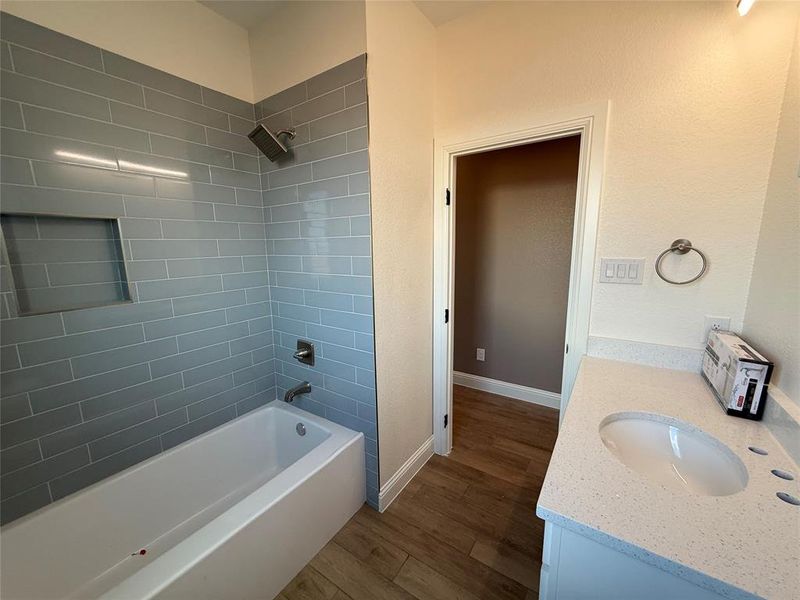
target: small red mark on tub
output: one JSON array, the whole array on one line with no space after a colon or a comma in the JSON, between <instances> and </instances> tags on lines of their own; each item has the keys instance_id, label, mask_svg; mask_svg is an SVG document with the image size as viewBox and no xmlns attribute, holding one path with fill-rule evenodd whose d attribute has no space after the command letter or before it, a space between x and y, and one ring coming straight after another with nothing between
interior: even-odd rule
<instances>
[{"instance_id":1,"label":"small red mark on tub","mask_svg":"<svg viewBox=\"0 0 800 600\"><path fill-rule=\"evenodd\" d=\"M136 555L142 556L146 555L147 551L147 550L143 548L136 552L131 554L131 556L138 556Z\"/></svg>"}]
</instances>

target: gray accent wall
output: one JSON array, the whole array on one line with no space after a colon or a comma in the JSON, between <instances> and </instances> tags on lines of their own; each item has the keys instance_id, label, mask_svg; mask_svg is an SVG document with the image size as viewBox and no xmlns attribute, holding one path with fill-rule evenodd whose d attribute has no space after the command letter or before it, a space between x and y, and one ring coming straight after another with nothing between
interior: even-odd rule
<instances>
[{"instance_id":1,"label":"gray accent wall","mask_svg":"<svg viewBox=\"0 0 800 600\"><path fill-rule=\"evenodd\" d=\"M259 161L246 135L254 125L253 105L194 84L3 13L0 24L2 123L1 141L2 212L119 218L133 303L19 318L4 264L1 335L0 457L2 521L6 522L63 497L204 432L275 398L276 389ZM103 275L85 249L96 243L92 228L50 228L47 258L50 278L88 283Z\"/></svg>"},{"instance_id":2,"label":"gray accent wall","mask_svg":"<svg viewBox=\"0 0 800 600\"><path fill-rule=\"evenodd\" d=\"M118 219L132 303L20 317L6 256L0 267L0 520L6 523L214 428L283 394L286 388L306 379L313 384L313 394L296 400L299 406L366 434L368 501L377 507L378 477L366 112L365 57L359 57L259 103L255 106L3 13L0 17L0 156L1 209L4 215L23 214ZM101 275L96 264L72 252L92 238L79 227L50 240L59 250L46 272L57 280L91 285ZM287 159L276 165L261 157L246 136L258 118L273 127L292 125L299 131ZM318 360L313 368L301 367L290 355L299 337L313 340Z\"/></svg>"},{"instance_id":3,"label":"gray accent wall","mask_svg":"<svg viewBox=\"0 0 800 600\"><path fill-rule=\"evenodd\" d=\"M367 501L377 509L378 493L377 425L374 358L371 235L365 54L255 104L257 119L273 131L293 127L297 132L289 155L273 164L262 156L261 165L276 356L277 385L280 393L304 380L312 383L312 393L295 399L298 406L366 435ZM298 338L313 341L317 353L314 367L303 366L292 358Z\"/></svg>"}]
</instances>

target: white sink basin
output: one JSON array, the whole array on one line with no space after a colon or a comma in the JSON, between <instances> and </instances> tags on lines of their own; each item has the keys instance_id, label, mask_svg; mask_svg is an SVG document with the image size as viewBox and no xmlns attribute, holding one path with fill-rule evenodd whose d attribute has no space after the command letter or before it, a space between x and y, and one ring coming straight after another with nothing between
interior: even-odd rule
<instances>
[{"instance_id":1,"label":"white sink basin","mask_svg":"<svg viewBox=\"0 0 800 600\"><path fill-rule=\"evenodd\" d=\"M630 468L656 482L675 490L688 491L699 495L722 496L734 494L744 489L748 481L748 473L742 461L724 444L690 424L662 415L650 413L627 412L611 414L600 423L599 433L604 444L618 460Z\"/></svg>"}]
</instances>

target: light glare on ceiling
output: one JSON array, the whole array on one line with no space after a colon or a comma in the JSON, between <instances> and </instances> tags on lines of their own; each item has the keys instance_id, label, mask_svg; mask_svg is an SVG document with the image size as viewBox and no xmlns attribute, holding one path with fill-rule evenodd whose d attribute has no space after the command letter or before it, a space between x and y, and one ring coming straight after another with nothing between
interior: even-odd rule
<instances>
[{"instance_id":1,"label":"light glare on ceiling","mask_svg":"<svg viewBox=\"0 0 800 600\"><path fill-rule=\"evenodd\" d=\"M737 5L737 9L740 16L745 16L749 11L752 7L756 0L738 0Z\"/></svg>"}]
</instances>

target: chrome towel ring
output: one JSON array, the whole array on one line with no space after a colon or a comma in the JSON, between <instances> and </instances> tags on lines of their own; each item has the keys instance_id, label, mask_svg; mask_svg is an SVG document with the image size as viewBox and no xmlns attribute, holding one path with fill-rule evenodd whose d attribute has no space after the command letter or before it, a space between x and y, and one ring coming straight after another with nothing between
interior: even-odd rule
<instances>
[{"instance_id":1,"label":"chrome towel ring","mask_svg":"<svg viewBox=\"0 0 800 600\"><path fill-rule=\"evenodd\" d=\"M655 268L656 272L661 279L668 283L678 285L683 285L691 283L697 280L704 275L707 269L707 259L704 253L698 249L694 247L688 239L678 239L673 241L670 247L659 255L655 262ZM662 272L661 267L661 263L664 257L670 253L676 253L681 255L686 254L691 251L697 252L702 260L702 266L700 272L695 276L687 280L681 281L672 280L666 277Z\"/></svg>"}]
</instances>

